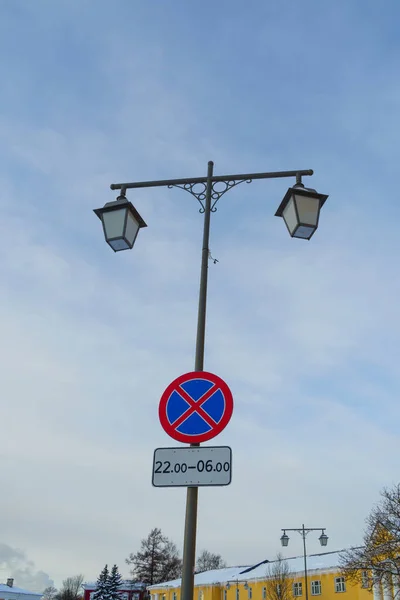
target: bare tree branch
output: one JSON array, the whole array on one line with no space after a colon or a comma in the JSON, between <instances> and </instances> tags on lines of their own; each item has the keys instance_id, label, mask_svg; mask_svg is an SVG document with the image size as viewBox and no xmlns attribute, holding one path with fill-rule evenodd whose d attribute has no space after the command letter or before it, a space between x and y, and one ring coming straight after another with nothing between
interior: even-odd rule
<instances>
[{"instance_id":1,"label":"bare tree branch","mask_svg":"<svg viewBox=\"0 0 400 600\"><path fill-rule=\"evenodd\" d=\"M366 521L366 526L363 537L363 546L353 547L343 552L340 556L339 561L341 572L350 582L361 585L371 590L375 583L380 584L384 587L391 586L394 577L400 582L400 483L392 488L385 488L381 493L381 499L377 505L373 507Z\"/></svg>"},{"instance_id":2,"label":"bare tree branch","mask_svg":"<svg viewBox=\"0 0 400 600\"><path fill-rule=\"evenodd\" d=\"M290 569L288 563L281 554L278 554L275 561L270 563L267 568L266 595L269 600L292 600L292 579Z\"/></svg>"},{"instance_id":3,"label":"bare tree branch","mask_svg":"<svg viewBox=\"0 0 400 600\"><path fill-rule=\"evenodd\" d=\"M85 577L81 574L67 578L62 582L62 586L56 597L57 600L81 600L82 596L82 586L84 578Z\"/></svg>"},{"instance_id":4,"label":"bare tree branch","mask_svg":"<svg viewBox=\"0 0 400 600\"><path fill-rule=\"evenodd\" d=\"M204 572L209 570L218 569L226 567L226 563L219 554L213 554L207 550L203 550L199 555L197 559L196 566L196 573Z\"/></svg>"}]
</instances>

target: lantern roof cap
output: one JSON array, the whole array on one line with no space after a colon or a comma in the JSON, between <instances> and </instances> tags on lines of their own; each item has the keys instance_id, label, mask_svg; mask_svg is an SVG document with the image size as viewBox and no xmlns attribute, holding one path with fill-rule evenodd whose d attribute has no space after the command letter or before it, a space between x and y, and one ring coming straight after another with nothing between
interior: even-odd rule
<instances>
[{"instance_id":1,"label":"lantern roof cap","mask_svg":"<svg viewBox=\"0 0 400 600\"><path fill-rule=\"evenodd\" d=\"M147 227L147 224L130 201L124 196L120 195L116 200L106 203L103 208L93 210L100 220L102 218L102 214L106 212L111 212L116 209L126 207L132 214L139 224L139 227Z\"/></svg>"},{"instance_id":2,"label":"lantern roof cap","mask_svg":"<svg viewBox=\"0 0 400 600\"><path fill-rule=\"evenodd\" d=\"M318 193L315 189L311 188L307 188L302 184L298 183L288 189L274 216L283 217L283 212L290 199L291 196L295 193L299 195L317 198L320 200L320 209L322 207L328 197L328 195Z\"/></svg>"}]
</instances>

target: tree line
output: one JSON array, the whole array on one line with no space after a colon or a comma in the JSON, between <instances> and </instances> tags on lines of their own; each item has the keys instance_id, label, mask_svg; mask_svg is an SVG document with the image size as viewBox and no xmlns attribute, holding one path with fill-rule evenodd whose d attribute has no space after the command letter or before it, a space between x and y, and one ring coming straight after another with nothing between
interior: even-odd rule
<instances>
[{"instance_id":1,"label":"tree line","mask_svg":"<svg viewBox=\"0 0 400 600\"><path fill-rule=\"evenodd\" d=\"M70 577L66 578L62 583L60 590L57 590L54 586L50 586L45 589L43 593L43 600L82 600L82 587L84 579L84 574L80 574Z\"/></svg>"},{"instance_id":2,"label":"tree line","mask_svg":"<svg viewBox=\"0 0 400 600\"><path fill-rule=\"evenodd\" d=\"M181 577L182 567L182 559L174 542L164 535L160 528L153 528L145 539L141 539L140 548L136 553L131 553L125 562L131 567L130 572L133 582L140 582L147 585L152 585ZM118 600L118 589L123 581L116 564L109 570L106 564L98 577L93 600ZM68 578L64 580L59 590L52 586L47 587L43 593L43 600L83 600L83 587L84 576L80 574ZM222 557L207 550L203 550L199 555L196 564L196 573L225 567L226 565Z\"/></svg>"},{"instance_id":3,"label":"tree line","mask_svg":"<svg viewBox=\"0 0 400 600\"><path fill-rule=\"evenodd\" d=\"M131 567L131 574L133 579L144 583L147 585L152 585L163 582L176 579L181 577L182 569L182 559L174 542L164 535L159 527L152 529L147 537L141 540L140 550L133 554L133 553L126 559L126 563ZM207 550L203 550L199 555L197 560L195 569L197 573L213 569L217 569L225 567L226 563L219 554L215 554Z\"/></svg>"},{"instance_id":4,"label":"tree line","mask_svg":"<svg viewBox=\"0 0 400 600\"><path fill-rule=\"evenodd\" d=\"M116 564L109 572L108 565L105 565L97 580L96 586L96 590L93 596L93 600L119 600L119 588L122 582L122 577ZM83 586L84 576L81 574L64 579L60 591L52 586L47 587L43 593L43 600L83 600Z\"/></svg>"}]
</instances>

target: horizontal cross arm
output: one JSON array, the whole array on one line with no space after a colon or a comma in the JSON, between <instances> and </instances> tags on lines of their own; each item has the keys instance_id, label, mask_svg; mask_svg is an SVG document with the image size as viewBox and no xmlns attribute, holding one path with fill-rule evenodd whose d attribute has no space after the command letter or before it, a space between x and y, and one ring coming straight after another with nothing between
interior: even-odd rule
<instances>
[{"instance_id":1,"label":"horizontal cross arm","mask_svg":"<svg viewBox=\"0 0 400 600\"><path fill-rule=\"evenodd\" d=\"M302 532L303 530L308 531L321 531L326 529L326 527L322 528L323 527L317 528L303 527L305 528L294 528L292 529L288 528L282 529L284 528L280 529L285 532L288 531Z\"/></svg>"},{"instance_id":2,"label":"horizontal cross arm","mask_svg":"<svg viewBox=\"0 0 400 600\"><path fill-rule=\"evenodd\" d=\"M310 170L301 170L285 171L258 173L237 174L229 175L219 175L210 177L212 182L234 181L249 180L290 177L309 176L313 175L313 170L309 169ZM203 183L207 183L207 176L202 177L177 179L161 180L111 184L110 188L113 190L156 187L164 187L189 184Z\"/></svg>"}]
</instances>

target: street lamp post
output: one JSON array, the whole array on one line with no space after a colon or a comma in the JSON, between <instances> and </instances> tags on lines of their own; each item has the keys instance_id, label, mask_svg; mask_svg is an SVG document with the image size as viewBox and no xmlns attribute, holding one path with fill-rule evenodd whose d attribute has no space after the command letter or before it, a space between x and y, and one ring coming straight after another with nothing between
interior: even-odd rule
<instances>
[{"instance_id":1,"label":"street lamp post","mask_svg":"<svg viewBox=\"0 0 400 600\"><path fill-rule=\"evenodd\" d=\"M211 213L216 211L216 204L225 193L241 183L250 183L254 180L263 179L296 177L296 184L288 190L276 213L283 218L291 236L310 240L318 226L320 210L328 196L304 187L301 177L313 175L313 170L303 170L214 176L213 171L214 164L211 160L208 164L207 176L190 178L111 184L111 190L120 190L120 194L115 202L108 203L103 207L94 211L101 220L106 241L115 252L132 248L140 229L147 226L136 209L126 198L126 190L153 187L177 187L188 192L198 200L201 206L200 212L204 214L197 329L195 359L195 371L202 371L204 367L204 356L208 273L210 225ZM182 600L193 600L195 554L197 519L198 487L188 487L187 491L181 593Z\"/></svg>"},{"instance_id":2,"label":"street lamp post","mask_svg":"<svg viewBox=\"0 0 400 600\"><path fill-rule=\"evenodd\" d=\"M306 600L308 600L308 580L307 567L306 544L306 536L312 531L321 531L321 536L320 534L319 539L321 546L326 546L328 541L328 537L325 533L325 528L305 528L304 523L301 528L287 529L282 529L283 533L280 539L283 547L288 547L289 537L286 533L288 531L293 531L298 532L302 536L303 542L304 568L305 590L305 594Z\"/></svg>"},{"instance_id":3,"label":"street lamp post","mask_svg":"<svg viewBox=\"0 0 400 600\"><path fill-rule=\"evenodd\" d=\"M231 583L235 583L236 585L236 595L235 600L239 600L239 583L240 583L238 579L234 580L231 580L226 583L226 590L229 590L231 587ZM249 586L247 581L245 581L244 584L244 589L248 591L249 590Z\"/></svg>"}]
</instances>

